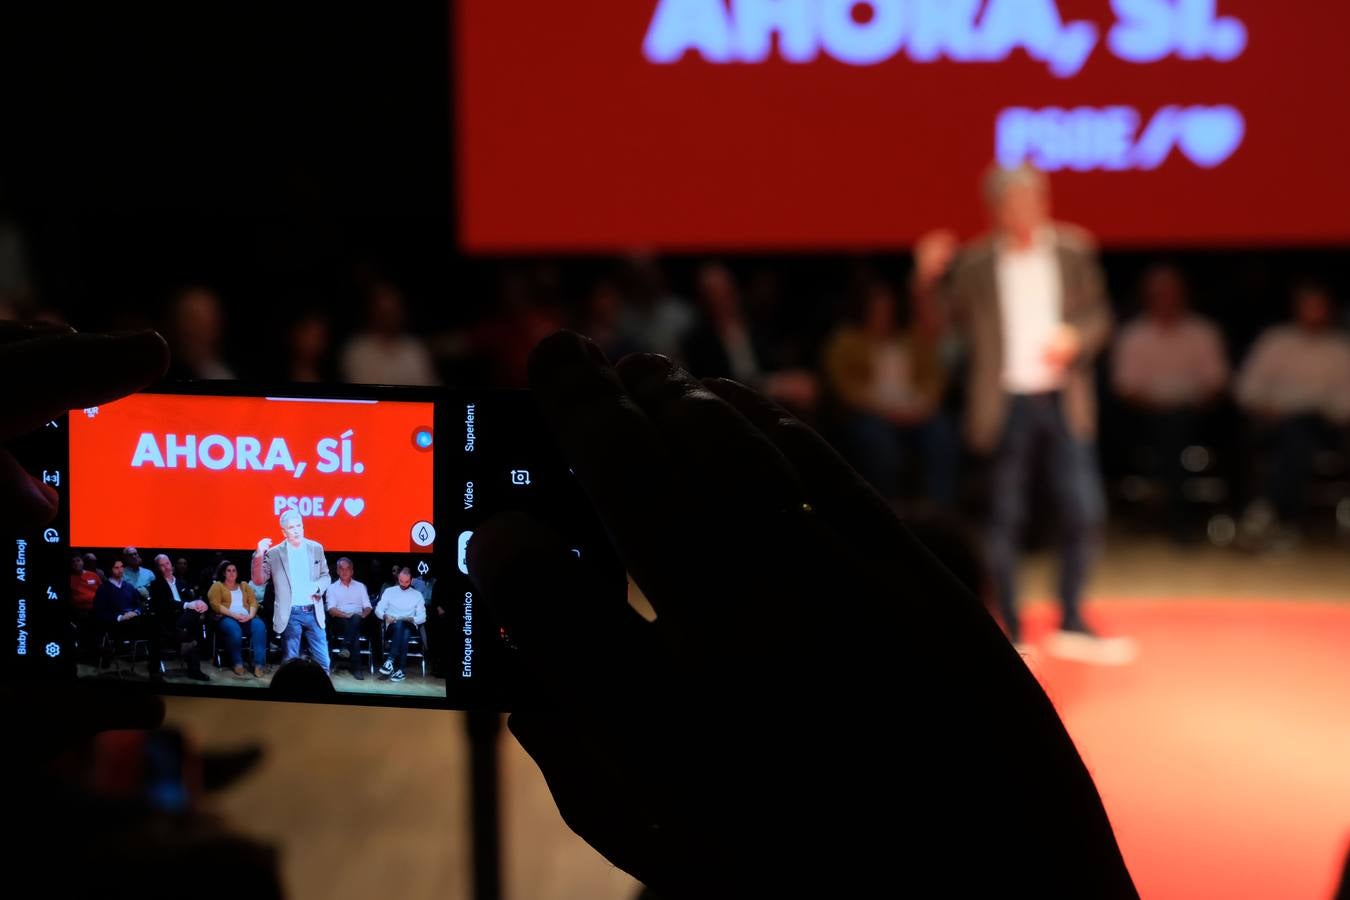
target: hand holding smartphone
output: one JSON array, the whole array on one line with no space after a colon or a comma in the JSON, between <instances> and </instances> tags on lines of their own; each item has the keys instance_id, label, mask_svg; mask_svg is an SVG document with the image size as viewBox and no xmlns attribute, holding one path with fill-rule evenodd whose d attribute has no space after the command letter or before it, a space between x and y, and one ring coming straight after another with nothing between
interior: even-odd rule
<instances>
[{"instance_id":1,"label":"hand holding smartphone","mask_svg":"<svg viewBox=\"0 0 1350 900\"><path fill-rule=\"evenodd\" d=\"M235 383L170 384L54 417L11 445L21 464L55 489L58 510L51 523L11 537L25 567L9 579L19 635L7 665L17 677L109 683L130 690L151 683L161 692L265 699L272 670L292 658L309 658L329 671L340 702L445 708L510 708L512 650L475 610L463 552L477 524L500 510L521 510L551 523L590 561L609 568L616 593L626 582L598 522L523 392L466 392L390 387L245 386ZM169 601L143 609L137 597L158 578L167 582ZM183 648L194 643L208 680L185 677ZM83 572L88 565L97 576L91 597ZM163 556L172 563L171 576L156 571ZM386 611L376 619L361 614L372 606ZM217 584L217 606L204 602ZM447 614L426 616L437 605Z\"/></svg>"}]
</instances>

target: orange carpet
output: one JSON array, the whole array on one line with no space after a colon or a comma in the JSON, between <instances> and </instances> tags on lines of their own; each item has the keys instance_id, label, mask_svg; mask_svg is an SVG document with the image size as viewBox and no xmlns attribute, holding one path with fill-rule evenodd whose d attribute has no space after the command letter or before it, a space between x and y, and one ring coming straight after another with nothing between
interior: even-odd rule
<instances>
[{"instance_id":1,"label":"orange carpet","mask_svg":"<svg viewBox=\"0 0 1350 900\"><path fill-rule=\"evenodd\" d=\"M1329 900L1350 842L1350 604L1234 601L1105 601L1092 603L1086 617L1101 633L1133 636L1139 644L1139 660L1124 668L1104 668L1034 656L1029 661L1065 720L1100 789L1127 862L1143 898L1265 898ZM1059 616L1050 604L1034 604L1026 611L1024 633L1034 643Z\"/></svg>"}]
</instances>

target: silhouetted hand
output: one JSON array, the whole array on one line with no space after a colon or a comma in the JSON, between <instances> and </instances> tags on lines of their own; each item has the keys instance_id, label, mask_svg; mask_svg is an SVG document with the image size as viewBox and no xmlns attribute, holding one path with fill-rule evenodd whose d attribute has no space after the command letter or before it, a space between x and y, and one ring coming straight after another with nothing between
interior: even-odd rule
<instances>
[{"instance_id":1,"label":"silhouetted hand","mask_svg":"<svg viewBox=\"0 0 1350 900\"><path fill-rule=\"evenodd\" d=\"M1060 323L1051 340L1044 351L1044 358L1047 364L1058 372L1062 371L1072 365L1082 351L1082 338L1080 332L1073 326L1067 323Z\"/></svg>"},{"instance_id":2,"label":"silhouetted hand","mask_svg":"<svg viewBox=\"0 0 1350 900\"><path fill-rule=\"evenodd\" d=\"M165 373L169 355L163 339L153 332L116 336L79 334L64 326L0 322L0 383L6 388L6 413L0 417L0 442L38 428L65 411L107 403L146 385ZM27 764L40 763L103 730L153 728L163 720L164 706L158 697L92 694L69 686L21 684L6 685L0 701L14 734L24 736L12 744L7 753L23 755ZM45 525L57 512L57 493L24 470L13 456L0 447L0 533L7 535Z\"/></svg>"},{"instance_id":3,"label":"silhouetted hand","mask_svg":"<svg viewBox=\"0 0 1350 900\"><path fill-rule=\"evenodd\" d=\"M527 667L530 697L508 724L541 769L567 824L603 854L666 898L722 896L887 896L914 890L949 896L1133 896L1134 892L1093 783L1049 701L989 615L901 525L887 505L809 428L748 389L724 380L702 384L660 356L630 356L613 369L589 340L565 332L543 341L531 358L531 390L628 569L658 614L648 623L619 598L607 599L589 584L586 568L548 528L519 514L498 516L477 530L467 553L486 608L507 628Z\"/></svg>"},{"instance_id":4,"label":"silhouetted hand","mask_svg":"<svg viewBox=\"0 0 1350 900\"><path fill-rule=\"evenodd\" d=\"M40 427L61 413L109 402L143 387L163 375L168 366L168 350L163 338L151 331L116 336L78 333L63 326L0 321L0 382L5 392L5 412L0 418L0 443ZM23 470L13 456L0 447L0 532L7 535L46 524L56 513L57 496L54 490Z\"/></svg>"}]
</instances>

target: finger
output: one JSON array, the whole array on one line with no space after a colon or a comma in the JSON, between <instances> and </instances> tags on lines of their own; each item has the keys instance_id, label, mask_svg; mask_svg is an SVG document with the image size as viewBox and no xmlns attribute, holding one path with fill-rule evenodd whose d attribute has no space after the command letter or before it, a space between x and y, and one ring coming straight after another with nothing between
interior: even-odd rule
<instances>
[{"instance_id":1,"label":"finger","mask_svg":"<svg viewBox=\"0 0 1350 900\"><path fill-rule=\"evenodd\" d=\"M679 465L686 467L690 487L717 507L718 515L701 523L702 527L738 532L747 525L746 519L754 520L801 506L801 486L794 470L776 446L747 418L666 357L651 353L626 357L615 368L629 394L669 444Z\"/></svg>"},{"instance_id":2,"label":"finger","mask_svg":"<svg viewBox=\"0 0 1350 900\"><path fill-rule=\"evenodd\" d=\"M990 618L969 590L951 590L959 583L940 560L907 529L891 508L815 431L777 404L745 386L726 379L705 380L707 388L730 403L759 428L789 459L800 477L815 515L866 559L891 560L893 568L904 574L907 603L889 605L890 612L930 612L943 622L941 631L957 640L962 632L952 628L948 617L955 613L962 626L971 626L985 634L990 633ZM961 596L961 603L935 604L934 598Z\"/></svg>"},{"instance_id":3,"label":"finger","mask_svg":"<svg viewBox=\"0 0 1350 900\"><path fill-rule=\"evenodd\" d=\"M0 320L0 344L37 337L76 333L75 329L67 325L48 322L39 320L24 322L9 320Z\"/></svg>"},{"instance_id":4,"label":"finger","mask_svg":"<svg viewBox=\"0 0 1350 900\"><path fill-rule=\"evenodd\" d=\"M14 457L0 448L0 534L14 534L47 524L56 514L59 502L56 492L26 472Z\"/></svg>"},{"instance_id":5,"label":"finger","mask_svg":"<svg viewBox=\"0 0 1350 900\"><path fill-rule=\"evenodd\" d=\"M611 366L592 342L572 332L559 332L541 342L530 355L530 384L547 424L606 528L616 551L657 611L675 628L692 614L684 607L698 582L698 574L692 565L671 566L670 548L688 545L687 524L691 518L689 506L669 476L673 469L665 444L643 411L631 400Z\"/></svg>"},{"instance_id":6,"label":"finger","mask_svg":"<svg viewBox=\"0 0 1350 900\"><path fill-rule=\"evenodd\" d=\"M551 712L517 712L508 717L508 729L539 767L566 825L585 841L621 869L653 888L652 879L659 878L669 867L660 865L662 835L655 817L642 803L651 795L644 786L634 764L641 754L624 752L632 741L616 730L611 717Z\"/></svg>"},{"instance_id":7,"label":"finger","mask_svg":"<svg viewBox=\"0 0 1350 900\"><path fill-rule=\"evenodd\" d=\"M735 408L765 436L792 464L802 484L805 496L817 515L857 540L893 547L897 533L904 532L892 509L832 447L812 429L782 407L749 388L728 379L708 379L703 382L706 388Z\"/></svg>"},{"instance_id":8,"label":"finger","mask_svg":"<svg viewBox=\"0 0 1350 900\"><path fill-rule=\"evenodd\" d=\"M162 337L151 330L127 335L65 334L47 337L35 337L6 345L0 355L0 384L8 387L8 412L0 422L0 440L37 428L50 419L69 410L106 403L144 387L163 375L168 365L168 349Z\"/></svg>"},{"instance_id":9,"label":"finger","mask_svg":"<svg viewBox=\"0 0 1350 900\"><path fill-rule=\"evenodd\" d=\"M654 627L628 605L622 584L602 584L586 564L571 553L556 532L521 512L500 513L476 529L466 552L468 568L490 618L507 631L531 677L531 699L538 697L549 703L580 704L612 704L647 684L656 653Z\"/></svg>"}]
</instances>

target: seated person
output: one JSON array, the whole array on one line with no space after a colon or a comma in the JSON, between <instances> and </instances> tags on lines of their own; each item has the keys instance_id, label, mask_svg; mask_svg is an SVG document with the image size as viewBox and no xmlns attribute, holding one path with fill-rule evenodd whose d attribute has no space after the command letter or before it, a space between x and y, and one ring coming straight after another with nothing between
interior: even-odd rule
<instances>
[{"instance_id":1,"label":"seated person","mask_svg":"<svg viewBox=\"0 0 1350 900\"><path fill-rule=\"evenodd\" d=\"M367 589L363 583L353 579L353 565L350 559L342 556L335 565L339 579L330 585L325 593L328 616L343 620L341 635L343 642L342 655L348 659L352 674L358 680L364 680L364 671L360 664L359 639L362 630L372 610Z\"/></svg>"},{"instance_id":2,"label":"seated person","mask_svg":"<svg viewBox=\"0 0 1350 900\"><path fill-rule=\"evenodd\" d=\"M398 584L384 589L375 610L376 617L385 624L390 643L390 653L380 668L380 679L400 682L405 679L405 667L409 638L426 620L425 602L422 594L411 586L413 572L407 567L403 567L398 571Z\"/></svg>"},{"instance_id":3,"label":"seated person","mask_svg":"<svg viewBox=\"0 0 1350 900\"><path fill-rule=\"evenodd\" d=\"M1250 351L1236 382L1236 397L1241 408L1254 419L1256 443L1270 452L1271 464L1267 482L1250 488L1252 494L1270 500L1282 525L1289 530L1299 525L1314 458L1320 449L1339 445L1350 416L1350 341L1335 328L1332 298L1324 287L1305 283L1293 295L1294 322L1269 328Z\"/></svg>"},{"instance_id":4,"label":"seated person","mask_svg":"<svg viewBox=\"0 0 1350 900\"><path fill-rule=\"evenodd\" d=\"M178 646L187 670L187 676L195 680L210 680L200 667L200 653L205 634L205 619L208 608L206 603L198 599L187 599L184 595L188 585L178 583L172 561L166 554L158 554L153 560L159 575L149 583L150 603L153 625L159 635L161 645Z\"/></svg>"},{"instance_id":5,"label":"seated person","mask_svg":"<svg viewBox=\"0 0 1350 900\"><path fill-rule=\"evenodd\" d=\"M1156 449L1160 458L1156 467L1166 487L1170 520L1179 537L1183 537L1186 508L1182 492L1186 473L1181 460L1184 449L1199 441L1205 413L1227 384L1229 369L1222 337L1215 324L1189 310L1186 286L1178 269L1162 264L1151 268L1143 277L1141 291L1145 313L1124 327L1114 349L1112 378L1115 391L1133 413L1141 444Z\"/></svg>"},{"instance_id":6,"label":"seated person","mask_svg":"<svg viewBox=\"0 0 1350 900\"><path fill-rule=\"evenodd\" d=\"M879 279L866 286L853 322L838 329L828 340L823 357L826 382L840 409L848 456L857 469L887 500L900 497L900 473L905 455L918 456L922 470L921 498L942 509L955 504L959 446L955 429L940 407L945 381L935 343L915 328L902 328L898 299L892 287Z\"/></svg>"},{"instance_id":7,"label":"seated person","mask_svg":"<svg viewBox=\"0 0 1350 900\"><path fill-rule=\"evenodd\" d=\"M242 677L245 673L242 657L242 638L244 629L248 629L254 677L265 677L265 665L268 643L265 624L259 616L259 601L252 585L239 582L237 565L224 559L218 567L215 581L207 593L211 610L217 615L216 627L219 635L225 642L234 674Z\"/></svg>"},{"instance_id":8,"label":"seated person","mask_svg":"<svg viewBox=\"0 0 1350 900\"><path fill-rule=\"evenodd\" d=\"M94 597L103 580L96 572L86 570L83 557L77 554L71 557L70 573L71 604L78 613L87 614L92 610Z\"/></svg>"},{"instance_id":9,"label":"seated person","mask_svg":"<svg viewBox=\"0 0 1350 900\"><path fill-rule=\"evenodd\" d=\"M108 577L96 591L93 604L95 618L102 632L109 635L116 641L129 641L146 640L149 647L149 672L151 680L162 680L163 675L159 668L160 656L159 634L150 624L140 592L124 576L124 561L119 557L112 564Z\"/></svg>"},{"instance_id":10,"label":"seated person","mask_svg":"<svg viewBox=\"0 0 1350 900\"><path fill-rule=\"evenodd\" d=\"M73 620L76 628L80 657L83 661L92 661L92 649L97 642L94 626L93 609L94 598L104 579L96 572L86 567L85 558L77 554L71 557L70 568L70 593L73 612Z\"/></svg>"},{"instance_id":11,"label":"seated person","mask_svg":"<svg viewBox=\"0 0 1350 900\"><path fill-rule=\"evenodd\" d=\"M752 320L742 300L740 290L731 271L721 263L709 262L702 265L697 274L698 298L701 315L699 322L685 336L680 347L680 356L691 371L702 377L728 378L759 388L771 397L803 412L815 406L818 385L813 373L793 365L788 353L774 353L770 346L763 327Z\"/></svg>"},{"instance_id":12,"label":"seated person","mask_svg":"<svg viewBox=\"0 0 1350 900\"><path fill-rule=\"evenodd\" d=\"M123 551L122 557L124 564L124 580L131 584L141 595L143 600L148 601L149 597L149 586L155 577L154 570L141 565L141 557L137 548L133 546L126 546Z\"/></svg>"},{"instance_id":13,"label":"seated person","mask_svg":"<svg viewBox=\"0 0 1350 900\"><path fill-rule=\"evenodd\" d=\"M174 563L174 572L178 582L179 591L185 600L198 600L203 592L202 586L193 580L187 558L179 557Z\"/></svg>"},{"instance_id":14,"label":"seated person","mask_svg":"<svg viewBox=\"0 0 1350 900\"><path fill-rule=\"evenodd\" d=\"M84 570L96 573L99 577L101 581L106 578L106 574L100 566L99 568L97 556L92 552L87 552L83 554Z\"/></svg>"}]
</instances>

